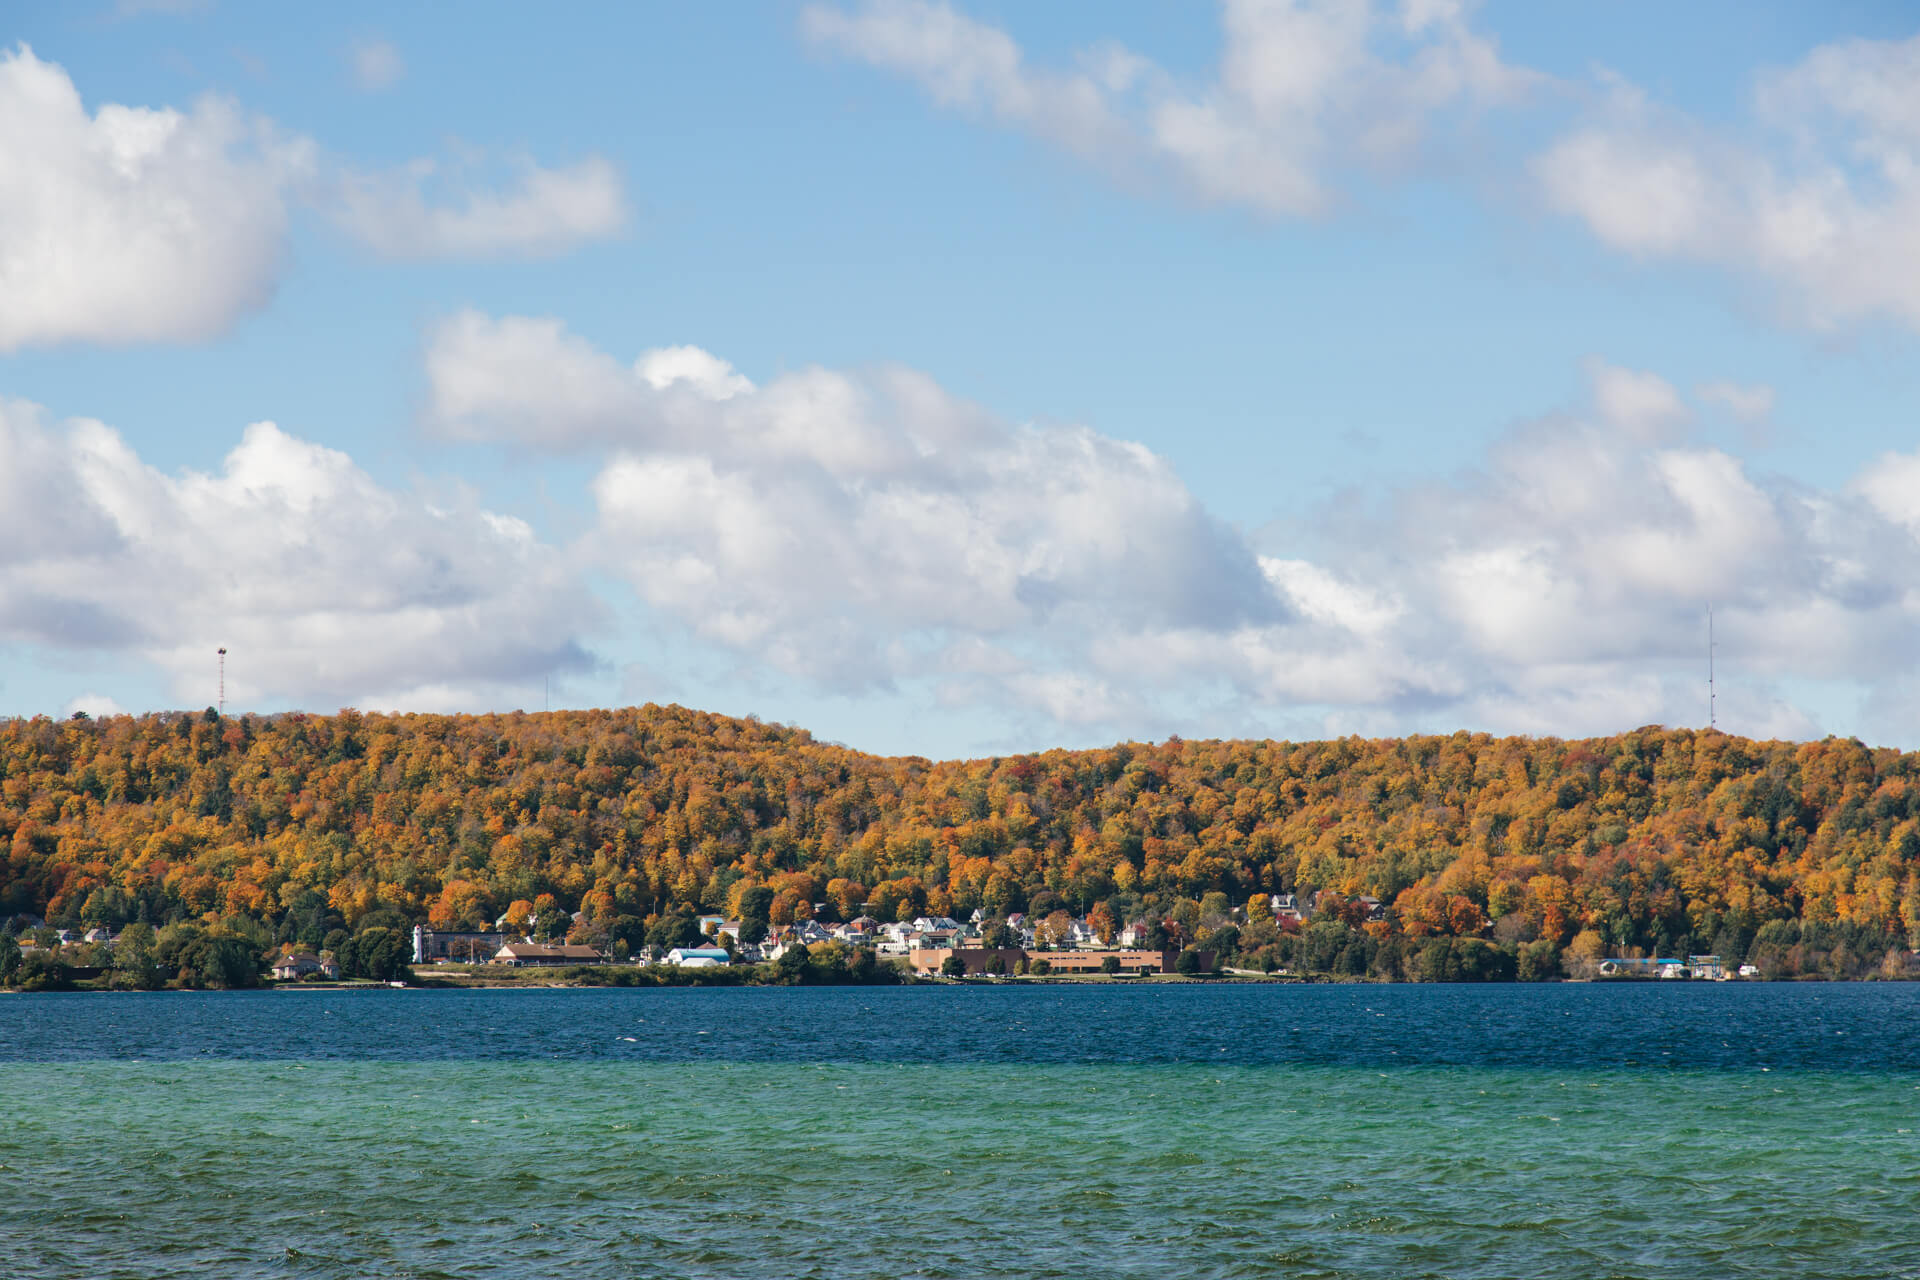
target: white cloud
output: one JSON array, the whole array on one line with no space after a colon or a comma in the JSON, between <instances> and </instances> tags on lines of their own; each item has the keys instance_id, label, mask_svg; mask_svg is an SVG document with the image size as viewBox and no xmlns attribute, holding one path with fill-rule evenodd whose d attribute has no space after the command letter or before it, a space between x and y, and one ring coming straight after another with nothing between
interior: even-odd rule
<instances>
[{"instance_id":1,"label":"white cloud","mask_svg":"<svg viewBox=\"0 0 1920 1280\"><path fill-rule=\"evenodd\" d=\"M472 186L455 174L441 182L442 165L423 159L397 170L372 175L342 171L324 207L336 225L383 257L394 259L554 255L618 232L627 219L623 186L616 168L601 157L591 157L576 164L550 168L523 161L512 180L503 186Z\"/></svg>"},{"instance_id":2,"label":"white cloud","mask_svg":"<svg viewBox=\"0 0 1920 1280\"><path fill-rule=\"evenodd\" d=\"M355 84L365 92L379 92L391 87L405 75L404 61L396 46L384 40L368 40L357 43L351 51L351 67Z\"/></svg>"},{"instance_id":3,"label":"white cloud","mask_svg":"<svg viewBox=\"0 0 1920 1280\"><path fill-rule=\"evenodd\" d=\"M1920 456L1891 454L1868 465L1845 491L1819 492L1753 473L1736 458L1675 432L1687 412L1664 379L1593 364L1591 402L1582 412L1541 420L1509 435L1473 473L1384 495L1372 514L1336 508L1325 513L1317 556L1262 562L1292 608L1293 622L1110 634L1093 648L1097 674L1150 673L1166 696L1220 682L1283 715L1317 706L1322 717L1307 731L1375 733L1461 726L1563 734L1614 731L1645 722L1698 723L1704 719L1705 607L1715 604L1723 681L1722 725L1743 733L1807 735L1817 718L1780 689L1817 681L1852 689L1861 699L1861 722L1902 741L1912 734L1879 711L1913 682L1919 630ZM1644 422L1647 405L1668 425L1656 435L1620 429L1624 422Z\"/></svg>"},{"instance_id":4,"label":"white cloud","mask_svg":"<svg viewBox=\"0 0 1920 1280\"><path fill-rule=\"evenodd\" d=\"M1773 387L1763 384L1743 384L1723 380L1704 383L1696 388L1696 395L1701 401L1720 407L1743 423L1752 424L1763 423L1771 417L1775 405L1776 395Z\"/></svg>"},{"instance_id":5,"label":"white cloud","mask_svg":"<svg viewBox=\"0 0 1920 1280\"><path fill-rule=\"evenodd\" d=\"M1678 391L1666 380L1650 372L1626 369L1599 362L1589 362L1588 371L1596 413L1600 419L1646 444L1666 438L1686 422L1690 414Z\"/></svg>"},{"instance_id":6,"label":"white cloud","mask_svg":"<svg viewBox=\"0 0 1920 1280\"><path fill-rule=\"evenodd\" d=\"M461 314L437 328L427 346L431 422L447 435L544 448L604 447L612 451L592 485L599 518L595 556L626 577L649 603L726 648L839 689L946 670L955 645L1040 635L1072 648L1100 629L1274 618L1280 605L1241 539L1207 514L1165 462L1148 450L1079 428L1014 427L953 398L924 377L898 368L855 374L808 368L757 387L712 355L685 346L647 353L627 368L549 320Z\"/></svg>"},{"instance_id":7,"label":"white cloud","mask_svg":"<svg viewBox=\"0 0 1920 1280\"><path fill-rule=\"evenodd\" d=\"M912 372L800 370L758 386L709 353L668 347L623 365L554 321L463 313L438 326L427 342L430 425L454 438L604 454L592 488L599 521L584 555L626 579L655 610L746 664L842 693L924 680L943 705L997 704L1003 716L1077 734L1183 727L1208 714L1216 731L1257 732L1278 722L1323 733L1457 727L1567 734L1699 719L1706 605L1717 607L1729 726L1752 732L1810 733L1816 718L1780 691L1811 681L1852 688L1873 701L1912 677L1920 620L1920 457L1894 454L1871 463L1846 490L1820 493L1759 473L1694 434L1698 405L1657 374L1590 361L1587 403L1509 433L1472 472L1325 511L1307 541L1266 557L1206 512L1161 457L1086 429L1007 425Z\"/></svg>"},{"instance_id":8,"label":"white cloud","mask_svg":"<svg viewBox=\"0 0 1920 1280\"><path fill-rule=\"evenodd\" d=\"M1631 85L1609 78L1600 108L1535 159L1534 172L1549 205L1581 220L1601 242L1640 258L1701 261L1768 280L1781 287L1796 319L1821 328L1878 315L1920 327L1920 113L1912 87L1920 70L1920 36L1904 41L1849 40L1816 48L1798 65L1757 78L1752 117L1741 132L1711 130L1675 111L1658 107Z\"/></svg>"},{"instance_id":9,"label":"white cloud","mask_svg":"<svg viewBox=\"0 0 1920 1280\"><path fill-rule=\"evenodd\" d=\"M0 603L0 638L10 642L131 653L158 663L189 702L203 695L212 653L227 646L229 698L239 703L268 698L317 706L484 706L530 687L548 670L582 668L591 662L577 637L601 615L565 556L535 540L524 524L486 512L460 493L427 495L384 489L342 453L289 436L270 423L254 423L217 473L164 474L143 462L117 433L94 421L48 427L34 407L16 403L0 408L0 458L27 465L0 469L10 489L0 509L26 529L44 523L47 536L24 547L0 538Z\"/></svg>"},{"instance_id":10,"label":"white cloud","mask_svg":"<svg viewBox=\"0 0 1920 1280\"><path fill-rule=\"evenodd\" d=\"M1165 172L1202 201L1248 206L1268 215L1318 214L1334 202L1336 177L1355 163L1395 163L1419 152L1431 131L1448 114L1519 102L1550 82L1545 76L1503 63L1492 40L1469 29L1462 4L1413 0L1380 14L1365 0L1228 0L1223 6L1224 50L1216 79L1196 91L1141 56L1111 45L1086 50L1074 71L1034 68L1008 33L926 0L872 0L855 11L816 3L802 12L802 29L816 45L913 78L939 104L1027 131L1114 170Z\"/></svg>"},{"instance_id":11,"label":"white cloud","mask_svg":"<svg viewBox=\"0 0 1920 1280\"><path fill-rule=\"evenodd\" d=\"M32 342L83 340L114 343L206 338L225 329L237 316L266 302L278 274L287 229L287 187L312 170L312 149L218 99L205 98L188 113L105 104L90 116L65 71L20 47L0 62L0 199L0 352Z\"/></svg>"},{"instance_id":12,"label":"white cloud","mask_svg":"<svg viewBox=\"0 0 1920 1280\"><path fill-rule=\"evenodd\" d=\"M66 71L22 46L0 55L0 351L36 344L190 342L217 336L271 297L286 257L290 209L317 201L347 232L388 257L550 254L617 230L625 215L620 180L608 162L594 157L557 169L524 162L502 188L437 178L435 162L422 160L391 174L365 175L326 157L312 140L285 132L223 98L205 97L187 111L103 104L90 114Z\"/></svg>"}]
</instances>

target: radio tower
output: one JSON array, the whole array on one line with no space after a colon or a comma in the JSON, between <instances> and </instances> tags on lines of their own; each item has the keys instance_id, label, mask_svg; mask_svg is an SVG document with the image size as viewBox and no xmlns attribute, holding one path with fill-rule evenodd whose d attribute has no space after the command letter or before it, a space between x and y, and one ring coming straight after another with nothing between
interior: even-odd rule
<instances>
[{"instance_id":1,"label":"radio tower","mask_svg":"<svg viewBox=\"0 0 1920 1280\"><path fill-rule=\"evenodd\" d=\"M1713 693L1713 604L1709 603L1707 607L1707 727L1714 730L1718 725L1718 719L1715 715L1715 693Z\"/></svg>"},{"instance_id":2,"label":"radio tower","mask_svg":"<svg viewBox=\"0 0 1920 1280\"><path fill-rule=\"evenodd\" d=\"M224 719L224 662L227 651L224 646L217 649L218 659L218 694L217 709L220 716Z\"/></svg>"}]
</instances>

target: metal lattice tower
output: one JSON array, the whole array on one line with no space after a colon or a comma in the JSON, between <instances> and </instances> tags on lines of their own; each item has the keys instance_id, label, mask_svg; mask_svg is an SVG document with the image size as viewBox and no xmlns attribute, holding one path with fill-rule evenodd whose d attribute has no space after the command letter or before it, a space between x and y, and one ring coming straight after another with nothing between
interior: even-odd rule
<instances>
[{"instance_id":1,"label":"metal lattice tower","mask_svg":"<svg viewBox=\"0 0 1920 1280\"><path fill-rule=\"evenodd\" d=\"M217 712L224 718L224 664L227 651L225 647L221 647L217 650L218 660L218 687Z\"/></svg>"}]
</instances>

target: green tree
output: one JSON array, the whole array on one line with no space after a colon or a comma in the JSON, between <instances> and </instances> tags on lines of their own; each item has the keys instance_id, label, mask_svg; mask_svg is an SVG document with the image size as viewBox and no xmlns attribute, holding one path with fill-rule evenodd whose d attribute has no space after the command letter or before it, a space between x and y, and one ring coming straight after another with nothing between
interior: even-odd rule
<instances>
[{"instance_id":1,"label":"green tree","mask_svg":"<svg viewBox=\"0 0 1920 1280\"><path fill-rule=\"evenodd\" d=\"M16 981L21 990L30 992L64 990L71 986L71 970L53 952L37 949L21 959L17 970Z\"/></svg>"},{"instance_id":2,"label":"green tree","mask_svg":"<svg viewBox=\"0 0 1920 1280\"><path fill-rule=\"evenodd\" d=\"M965 962L960 955L954 953L948 955L941 963L941 973L945 976L952 978L964 977L966 972Z\"/></svg>"},{"instance_id":3,"label":"green tree","mask_svg":"<svg viewBox=\"0 0 1920 1280\"><path fill-rule=\"evenodd\" d=\"M412 952L410 941L394 930L383 927L374 927L357 933L348 949L353 961L354 975L384 982L405 977Z\"/></svg>"},{"instance_id":4,"label":"green tree","mask_svg":"<svg viewBox=\"0 0 1920 1280\"><path fill-rule=\"evenodd\" d=\"M700 930L696 917L685 911L659 917L646 934L647 945L666 950L704 945L706 940Z\"/></svg>"},{"instance_id":5,"label":"green tree","mask_svg":"<svg viewBox=\"0 0 1920 1280\"><path fill-rule=\"evenodd\" d=\"M741 924L756 923L764 929L769 922L769 916L775 896L774 890L764 885L757 885L741 890L739 906Z\"/></svg>"},{"instance_id":6,"label":"green tree","mask_svg":"<svg viewBox=\"0 0 1920 1280\"><path fill-rule=\"evenodd\" d=\"M778 979L789 984L801 982L805 977L810 957L808 949L798 944L789 944L774 962L774 970Z\"/></svg>"},{"instance_id":7,"label":"green tree","mask_svg":"<svg viewBox=\"0 0 1920 1280\"><path fill-rule=\"evenodd\" d=\"M1193 949L1189 948L1183 950L1176 959L1175 966L1176 972L1182 975L1189 976L1196 976L1202 971L1199 956Z\"/></svg>"},{"instance_id":8,"label":"green tree","mask_svg":"<svg viewBox=\"0 0 1920 1280\"><path fill-rule=\"evenodd\" d=\"M1101 965L1102 972L1110 976L1119 974L1121 967L1121 962L1118 956L1110 954L1102 958Z\"/></svg>"},{"instance_id":9,"label":"green tree","mask_svg":"<svg viewBox=\"0 0 1920 1280\"><path fill-rule=\"evenodd\" d=\"M1562 976L1559 951L1551 941L1540 940L1522 945L1517 956L1517 977L1519 981L1528 982L1548 981Z\"/></svg>"},{"instance_id":10,"label":"green tree","mask_svg":"<svg viewBox=\"0 0 1920 1280\"><path fill-rule=\"evenodd\" d=\"M21 952L17 941L11 933L0 931L0 984L12 984L21 962Z\"/></svg>"}]
</instances>

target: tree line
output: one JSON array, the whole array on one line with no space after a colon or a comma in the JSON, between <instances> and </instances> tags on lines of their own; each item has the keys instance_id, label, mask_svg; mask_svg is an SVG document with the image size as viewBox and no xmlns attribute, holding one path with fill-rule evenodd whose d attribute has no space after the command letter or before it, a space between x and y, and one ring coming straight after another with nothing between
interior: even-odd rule
<instances>
[{"instance_id":1,"label":"tree line","mask_svg":"<svg viewBox=\"0 0 1920 1280\"><path fill-rule=\"evenodd\" d=\"M1785 975L1857 976L1882 971L1920 940L1920 757L1839 738L1797 744L1653 727L1587 740L1452 735L1308 742L1173 740L963 761L876 757L816 740L803 729L667 706L474 716L178 713L0 721L0 918L34 914L53 926L198 930L202 938L338 949L374 929L504 927L638 945L683 934L696 913L718 913L772 929L812 917L970 915L1086 918L1106 936L1137 918L1246 964L1384 977L1553 976L1602 955L1713 952ZM1315 907L1305 922L1250 917L1232 908L1281 893Z\"/></svg>"}]
</instances>

